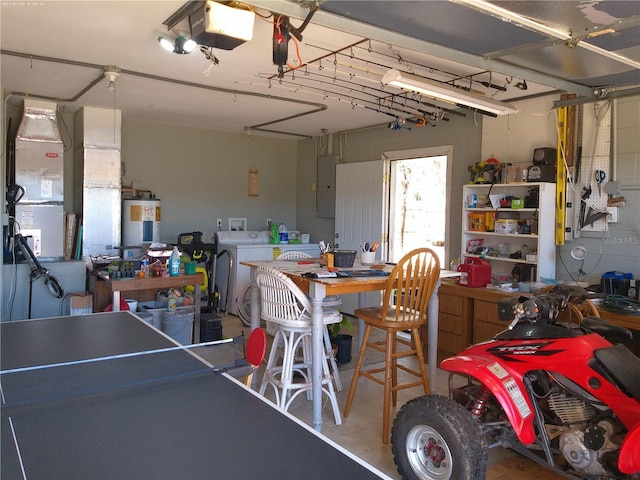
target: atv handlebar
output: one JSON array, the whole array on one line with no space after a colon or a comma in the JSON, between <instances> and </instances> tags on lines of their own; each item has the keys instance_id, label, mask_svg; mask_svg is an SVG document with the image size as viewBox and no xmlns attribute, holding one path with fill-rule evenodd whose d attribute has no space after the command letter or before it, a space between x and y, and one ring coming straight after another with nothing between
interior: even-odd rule
<instances>
[{"instance_id":1,"label":"atv handlebar","mask_svg":"<svg viewBox=\"0 0 640 480\"><path fill-rule=\"evenodd\" d=\"M527 296L506 299L498 301L498 315L500 320L512 322L509 327L511 329L522 319L527 319L534 323L554 323L561 312L571 303L578 303L584 300L587 296L587 291L577 286L557 285L550 292L541 295Z\"/></svg>"}]
</instances>

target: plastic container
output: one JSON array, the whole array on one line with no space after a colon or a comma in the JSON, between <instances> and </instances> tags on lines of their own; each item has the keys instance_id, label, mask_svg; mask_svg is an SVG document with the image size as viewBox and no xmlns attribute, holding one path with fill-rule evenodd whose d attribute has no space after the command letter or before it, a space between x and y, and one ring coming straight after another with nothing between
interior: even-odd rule
<instances>
[{"instance_id":1,"label":"plastic container","mask_svg":"<svg viewBox=\"0 0 640 480\"><path fill-rule=\"evenodd\" d=\"M336 355L336 362L342 364L351 362L352 357L352 342L353 336L346 334L339 334L332 338L332 342L336 344L338 348L338 351Z\"/></svg>"},{"instance_id":2,"label":"plastic container","mask_svg":"<svg viewBox=\"0 0 640 480\"><path fill-rule=\"evenodd\" d=\"M495 228L496 212L486 212L485 215L485 227L486 231L490 232L494 232Z\"/></svg>"},{"instance_id":3,"label":"plastic container","mask_svg":"<svg viewBox=\"0 0 640 480\"><path fill-rule=\"evenodd\" d=\"M334 266L340 268L352 268L356 257L357 251L353 250L338 250L333 252L334 256Z\"/></svg>"},{"instance_id":4,"label":"plastic container","mask_svg":"<svg viewBox=\"0 0 640 480\"><path fill-rule=\"evenodd\" d=\"M375 261L375 257L377 253L368 251L364 252L364 251L360 253L360 260L361 264L366 266L373 265Z\"/></svg>"},{"instance_id":5,"label":"plastic container","mask_svg":"<svg viewBox=\"0 0 640 480\"><path fill-rule=\"evenodd\" d=\"M154 316L154 314L148 311L144 311L140 312L137 312L134 314L154 327L159 329L160 327L160 321L159 317Z\"/></svg>"},{"instance_id":6,"label":"plastic container","mask_svg":"<svg viewBox=\"0 0 640 480\"><path fill-rule=\"evenodd\" d=\"M138 301L134 299L125 299L125 301L129 307L129 309L131 312L135 312L137 311Z\"/></svg>"},{"instance_id":7,"label":"plastic container","mask_svg":"<svg viewBox=\"0 0 640 480\"><path fill-rule=\"evenodd\" d=\"M278 230L279 232L279 239L281 244L287 244L288 242L288 230L285 224L281 223Z\"/></svg>"},{"instance_id":8,"label":"plastic container","mask_svg":"<svg viewBox=\"0 0 640 480\"><path fill-rule=\"evenodd\" d=\"M495 233L508 234L512 234L517 233L518 225L518 221L514 219L497 219L495 222L495 228L494 226Z\"/></svg>"},{"instance_id":9,"label":"plastic container","mask_svg":"<svg viewBox=\"0 0 640 480\"><path fill-rule=\"evenodd\" d=\"M634 274L615 271L611 271L603 274L601 278L601 286L602 292L606 295L615 294L623 296L628 296L630 286L630 282Z\"/></svg>"},{"instance_id":10,"label":"plastic container","mask_svg":"<svg viewBox=\"0 0 640 480\"><path fill-rule=\"evenodd\" d=\"M184 266L185 274L190 275L196 274L197 262L193 261L186 261L188 262L184 262Z\"/></svg>"},{"instance_id":11,"label":"plastic container","mask_svg":"<svg viewBox=\"0 0 640 480\"><path fill-rule=\"evenodd\" d=\"M187 345L192 344L194 316L194 312L192 308L180 308L172 312L166 311L162 314L161 323L161 328L163 332L172 338L177 342L183 345Z\"/></svg>"},{"instance_id":12,"label":"plastic container","mask_svg":"<svg viewBox=\"0 0 640 480\"><path fill-rule=\"evenodd\" d=\"M270 232L270 240L269 238L270 243L275 244L279 244L280 242L280 236L278 226L274 224L272 224Z\"/></svg>"},{"instance_id":13,"label":"plastic container","mask_svg":"<svg viewBox=\"0 0 640 480\"><path fill-rule=\"evenodd\" d=\"M178 276L180 272L180 253L177 247L178 246L174 246L173 250L169 259L169 272L170 276Z\"/></svg>"},{"instance_id":14,"label":"plastic container","mask_svg":"<svg viewBox=\"0 0 640 480\"><path fill-rule=\"evenodd\" d=\"M202 313L200 320L200 342L206 342L222 340L223 336L222 329L222 319L214 313L208 312L210 313Z\"/></svg>"},{"instance_id":15,"label":"plastic container","mask_svg":"<svg viewBox=\"0 0 640 480\"><path fill-rule=\"evenodd\" d=\"M149 277L149 258L145 256L141 259L140 266L140 270L145 278Z\"/></svg>"},{"instance_id":16,"label":"plastic container","mask_svg":"<svg viewBox=\"0 0 640 480\"><path fill-rule=\"evenodd\" d=\"M170 293L168 297L167 306L167 311L170 312L175 312L177 309L177 298L174 293Z\"/></svg>"},{"instance_id":17,"label":"plastic container","mask_svg":"<svg viewBox=\"0 0 640 480\"><path fill-rule=\"evenodd\" d=\"M154 308L161 309L167 309L168 305L168 299L170 295L170 291L162 291L157 293L156 300L154 304ZM177 307L183 306L184 298L183 300L183 296L177 297Z\"/></svg>"},{"instance_id":18,"label":"plastic container","mask_svg":"<svg viewBox=\"0 0 640 480\"><path fill-rule=\"evenodd\" d=\"M483 211L483 213L472 213L468 215L469 219L469 230L474 231L482 231L482 232L486 231L486 215Z\"/></svg>"},{"instance_id":19,"label":"plastic container","mask_svg":"<svg viewBox=\"0 0 640 480\"><path fill-rule=\"evenodd\" d=\"M488 261L477 258L466 258L464 263L457 267L457 271L462 274L457 279L458 285L474 288L484 288L489 283L491 283L491 267Z\"/></svg>"},{"instance_id":20,"label":"plastic container","mask_svg":"<svg viewBox=\"0 0 640 480\"><path fill-rule=\"evenodd\" d=\"M135 313L156 328L161 329L161 323L162 315L166 312L166 308L152 308L142 307L142 311ZM151 315L151 319L147 320L147 317L144 317L140 314L147 314Z\"/></svg>"}]
</instances>

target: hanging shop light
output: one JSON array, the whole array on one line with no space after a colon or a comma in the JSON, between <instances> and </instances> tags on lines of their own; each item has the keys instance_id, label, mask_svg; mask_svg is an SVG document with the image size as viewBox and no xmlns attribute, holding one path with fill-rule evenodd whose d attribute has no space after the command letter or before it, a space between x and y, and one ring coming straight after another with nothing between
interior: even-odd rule
<instances>
[{"instance_id":1,"label":"hanging shop light","mask_svg":"<svg viewBox=\"0 0 640 480\"><path fill-rule=\"evenodd\" d=\"M178 36L176 39L174 44L169 40L163 36L159 36L158 40L162 48L170 52L178 54L188 54L192 52L197 46L196 42L190 39L188 39L183 35Z\"/></svg>"},{"instance_id":2,"label":"hanging shop light","mask_svg":"<svg viewBox=\"0 0 640 480\"><path fill-rule=\"evenodd\" d=\"M429 80L428 79L401 72L396 69L390 69L382 78L382 83L404 89L416 92L435 99L468 107L493 115L503 115L517 113L518 109L514 106L510 104L498 101L460 89L450 85Z\"/></svg>"}]
</instances>

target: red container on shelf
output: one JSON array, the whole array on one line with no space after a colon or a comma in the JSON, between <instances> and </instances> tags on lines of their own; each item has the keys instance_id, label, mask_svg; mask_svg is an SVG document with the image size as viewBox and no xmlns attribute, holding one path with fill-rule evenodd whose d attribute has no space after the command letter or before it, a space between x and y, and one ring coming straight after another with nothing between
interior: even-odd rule
<instances>
[{"instance_id":1,"label":"red container on shelf","mask_svg":"<svg viewBox=\"0 0 640 480\"><path fill-rule=\"evenodd\" d=\"M464 263L459 265L456 270L462 274L457 279L458 285L474 288L484 288L487 284L491 283L491 268L490 263L479 258L470 257L465 259Z\"/></svg>"}]
</instances>

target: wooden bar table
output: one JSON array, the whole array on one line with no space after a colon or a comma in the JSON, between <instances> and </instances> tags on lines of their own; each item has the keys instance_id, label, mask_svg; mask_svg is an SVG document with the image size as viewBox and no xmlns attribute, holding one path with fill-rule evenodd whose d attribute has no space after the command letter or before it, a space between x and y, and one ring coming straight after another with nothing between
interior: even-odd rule
<instances>
[{"instance_id":1,"label":"wooden bar table","mask_svg":"<svg viewBox=\"0 0 640 480\"><path fill-rule=\"evenodd\" d=\"M182 287L192 285L195 287L194 300L195 313L194 318L194 328L193 339L194 343L199 343L200 339L200 318L201 286L204 281L204 275L201 271L194 274L162 277L128 278L110 279L108 273L102 272L97 276L106 282L107 286L112 290L112 303L113 311L120 311L120 300L122 291L158 290Z\"/></svg>"},{"instance_id":2,"label":"wooden bar table","mask_svg":"<svg viewBox=\"0 0 640 480\"><path fill-rule=\"evenodd\" d=\"M275 260L273 261L244 261L239 263L252 268L252 279L254 278L256 269L261 266L271 267L287 275L306 293L311 297L312 311L312 338L313 354L312 358L313 404L314 409L313 427L320 432L322 427L321 404L322 398L321 383L322 369L318 367L324 359L323 348L323 318L322 307L323 299L329 295L340 295L358 293L358 307L364 307L364 293L383 290L386 285L388 277L383 275L362 277L358 276L337 278L310 278L302 274L325 271L318 263L310 264L300 264L296 261ZM437 293L440 283L440 279L429 302L428 313L428 368L430 388L434 393L436 389L435 381L436 377L437 356L438 316L438 297ZM256 328L260 324L259 301L258 291L254 284L252 291L251 310L251 329ZM369 268L356 261L353 268L340 268L344 272L355 271ZM458 272L441 270L440 278L459 276ZM364 326L364 321L358 319L360 343ZM384 265L384 272L392 271L393 265Z\"/></svg>"}]
</instances>

